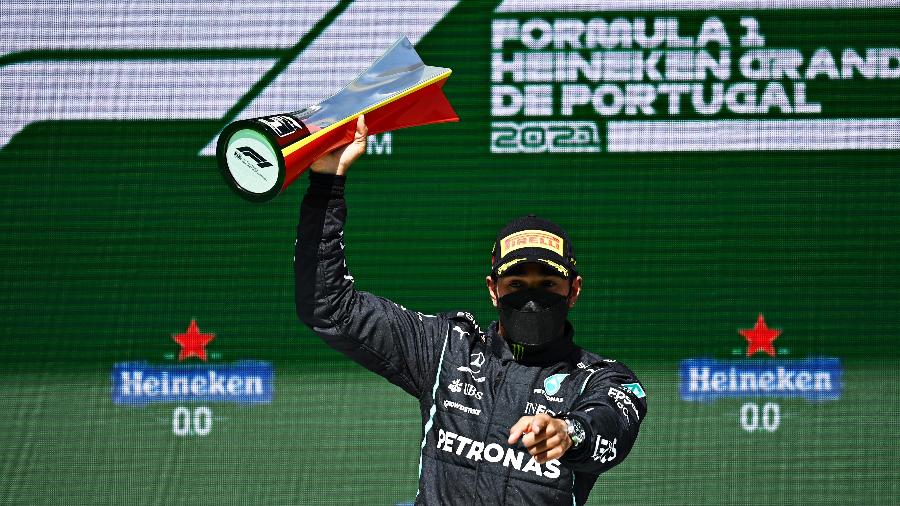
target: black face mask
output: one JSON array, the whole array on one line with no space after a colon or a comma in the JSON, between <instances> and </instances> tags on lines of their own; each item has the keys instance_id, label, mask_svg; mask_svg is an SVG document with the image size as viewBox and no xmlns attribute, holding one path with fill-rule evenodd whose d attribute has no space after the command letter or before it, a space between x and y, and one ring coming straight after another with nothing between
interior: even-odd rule
<instances>
[{"instance_id":1,"label":"black face mask","mask_svg":"<svg viewBox=\"0 0 900 506\"><path fill-rule=\"evenodd\" d=\"M538 288L529 288L508 294L498 299L498 307L500 314L500 321L503 326L508 340L535 351L543 348L557 340L561 337L569 308L567 297Z\"/></svg>"}]
</instances>

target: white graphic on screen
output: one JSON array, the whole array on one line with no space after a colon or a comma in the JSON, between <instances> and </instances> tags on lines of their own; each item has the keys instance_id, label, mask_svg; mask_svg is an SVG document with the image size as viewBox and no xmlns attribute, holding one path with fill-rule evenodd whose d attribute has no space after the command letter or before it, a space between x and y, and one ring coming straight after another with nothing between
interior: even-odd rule
<instances>
[{"instance_id":1,"label":"white graphic on screen","mask_svg":"<svg viewBox=\"0 0 900 506\"><path fill-rule=\"evenodd\" d=\"M765 24L751 14L726 17L715 10L891 7L899 2L797 1L750 1L728 0L692 2L671 0L660 3L611 1L586 2L554 1L536 3L508 0L498 6L491 21L490 62L491 153L653 152L712 151L900 149L900 118L880 117L877 111L863 117L837 118L824 107L829 83L900 80L900 47L835 47L826 31L799 33L820 46L810 51L767 40ZM807 88L815 81L815 93Z\"/></svg>"},{"instance_id":2,"label":"white graphic on screen","mask_svg":"<svg viewBox=\"0 0 900 506\"><path fill-rule=\"evenodd\" d=\"M339 4L335 0L298 3L278 0L238 2L169 2L137 8L130 2L81 0L70 2L0 2L0 57L6 60L0 71L0 149L29 124L44 121L87 120L219 120L230 120L296 110L324 98L326 94L346 84L402 35L415 44L455 7L459 0L438 0L419 2L414 15L398 16L395 8L378 1L354 1L345 8L234 118L223 118L277 62L280 54L294 46ZM173 59L140 58L140 51L171 51ZM211 138L200 154L214 156L216 138ZM71 52L91 53L91 58L69 58ZM245 56L224 50L245 50L261 56ZM136 56L122 56L121 50L135 51ZM210 50L210 57L197 50Z\"/></svg>"}]
</instances>

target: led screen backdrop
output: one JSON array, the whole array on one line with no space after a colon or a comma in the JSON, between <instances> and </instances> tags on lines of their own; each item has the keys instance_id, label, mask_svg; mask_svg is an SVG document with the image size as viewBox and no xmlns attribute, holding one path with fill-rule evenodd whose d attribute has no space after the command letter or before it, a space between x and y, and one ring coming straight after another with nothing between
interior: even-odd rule
<instances>
[{"instance_id":1,"label":"led screen backdrop","mask_svg":"<svg viewBox=\"0 0 900 506\"><path fill-rule=\"evenodd\" d=\"M426 63L454 69L444 89L462 121L375 135L348 180L347 254L358 287L425 313L465 309L485 324L496 317L484 287L495 232L512 217L533 212L561 223L574 238L585 289L571 317L581 346L625 362L639 374L650 405L637 445L628 460L599 479L590 504L896 504L900 499L900 372L900 11L893 2L809 1L686 1L636 2L610 1L395 2L355 1L133 2L4 2L0 7L0 286L2 341L0 377L0 504L402 504L414 499L421 435L416 401L328 348L296 320L293 297L292 244L305 177L272 202L255 206L235 196L220 177L213 154L218 131L236 119L297 110L338 90L403 34Z\"/></svg>"}]
</instances>

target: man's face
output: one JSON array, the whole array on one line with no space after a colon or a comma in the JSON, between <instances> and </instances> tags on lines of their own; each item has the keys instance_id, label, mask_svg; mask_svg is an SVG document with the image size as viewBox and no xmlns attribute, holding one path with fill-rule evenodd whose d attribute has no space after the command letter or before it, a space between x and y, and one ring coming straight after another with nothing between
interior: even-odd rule
<instances>
[{"instance_id":1,"label":"man's face","mask_svg":"<svg viewBox=\"0 0 900 506\"><path fill-rule=\"evenodd\" d=\"M564 296L568 296L570 309L574 305L580 293L582 281L580 276L576 277L572 282L556 274L541 264L532 262L517 265L510 270L507 275L500 277L495 281L488 275L486 281L494 307L498 305L498 299L513 292L530 288L538 288Z\"/></svg>"}]
</instances>

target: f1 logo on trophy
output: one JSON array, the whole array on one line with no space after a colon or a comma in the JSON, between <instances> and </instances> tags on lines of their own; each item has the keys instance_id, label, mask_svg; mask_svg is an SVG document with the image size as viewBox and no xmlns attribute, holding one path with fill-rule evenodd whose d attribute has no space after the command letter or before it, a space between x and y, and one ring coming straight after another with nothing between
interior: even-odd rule
<instances>
[{"instance_id":1,"label":"f1 logo on trophy","mask_svg":"<svg viewBox=\"0 0 900 506\"><path fill-rule=\"evenodd\" d=\"M219 137L217 145L217 161L224 178L237 194L250 201L263 202L273 199L285 189L318 158L353 140L358 115L365 114L370 135L408 127L460 120L441 89L451 73L450 69L425 65L405 36L393 44L377 61L339 92L319 103L294 112L237 121L227 126Z\"/></svg>"}]
</instances>

